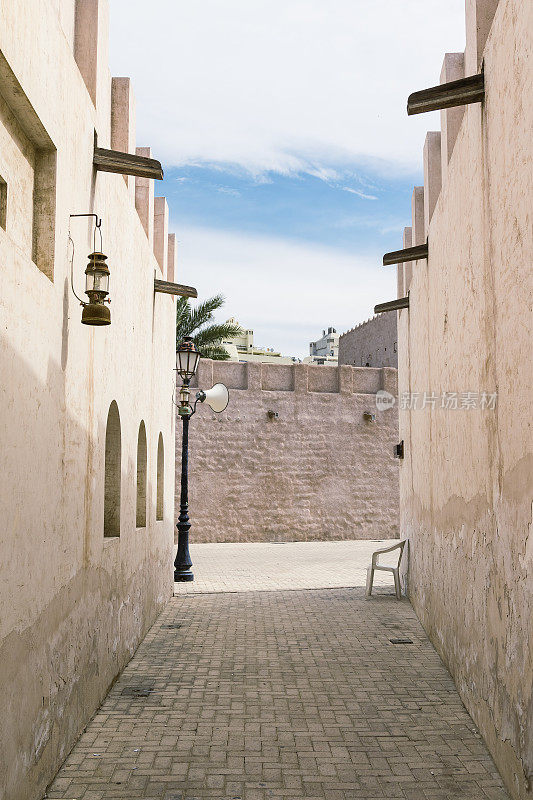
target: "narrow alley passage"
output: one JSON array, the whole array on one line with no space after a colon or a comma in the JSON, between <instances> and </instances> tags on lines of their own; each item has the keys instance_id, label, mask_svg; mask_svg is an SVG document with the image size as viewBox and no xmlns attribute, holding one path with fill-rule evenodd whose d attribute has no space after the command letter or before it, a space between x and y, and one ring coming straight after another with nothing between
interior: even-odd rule
<instances>
[{"instance_id":1,"label":"narrow alley passage","mask_svg":"<svg viewBox=\"0 0 533 800\"><path fill-rule=\"evenodd\" d=\"M407 599L397 602L390 587L379 586L371 600L366 600L362 584L352 588L298 589L298 576L305 572L292 552L293 590L226 592L175 595L157 621L67 759L45 797L70 800L274 800L327 798L331 800L399 798L413 800L498 800L509 797L480 736L464 708L451 679L416 618ZM327 581L326 548L321 553L322 579Z\"/></svg>"}]
</instances>

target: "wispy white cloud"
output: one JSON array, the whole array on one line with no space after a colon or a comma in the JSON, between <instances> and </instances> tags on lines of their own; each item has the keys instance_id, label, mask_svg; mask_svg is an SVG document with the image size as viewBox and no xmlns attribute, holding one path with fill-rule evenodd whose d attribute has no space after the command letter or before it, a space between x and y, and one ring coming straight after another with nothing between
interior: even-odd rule
<instances>
[{"instance_id":1,"label":"wispy white cloud","mask_svg":"<svg viewBox=\"0 0 533 800\"><path fill-rule=\"evenodd\" d=\"M222 186L217 186L216 191L220 193L225 194L236 197L240 197L241 193L237 190L230 187Z\"/></svg>"},{"instance_id":2,"label":"wispy white cloud","mask_svg":"<svg viewBox=\"0 0 533 800\"><path fill-rule=\"evenodd\" d=\"M376 200L379 198L376 196L367 194L359 190L349 187L343 186L342 190L356 195L363 199L372 200Z\"/></svg>"},{"instance_id":3,"label":"wispy white cloud","mask_svg":"<svg viewBox=\"0 0 533 800\"><path fill-rule=\"evenodd\" d=\"M302 163L301 171L302 171L323 181L330 184L338 182L341 178L341 173L336 169L324 166L317 166L312 164L306 165Z\"/></svg>"},{"instance_id":4,"label":"wispy white cloud","mask_svg":"<svg viewBox=\"0 0 533 800\"><path fill-rule=\"evenodd\" d=\"M333 227L342 230L342 229L357 228L366 231L373 231L375 236L386 236L392 233L398 233L403 232L404 228L409 224L409 218L407 213L405 217L397 219L384 219L379 216L346 215L340 217L333 223ZM376 244L380 240L376 238ZM401 248L399 243L398 248Z\"/></svg>"},{"instance_id":5,"label":"wispy white cloud","mask_svg":"<svg viewBox=\"0 0 533 800\"><path fill-rule=\"evenodd\" d=\"M409 220L407 219L390 224L386 224L378 226L378 230L381 235L385 236L391 233L403 233L405 227L408 227ZM400 243L397 247L400 248Z\"/></svg>"},{"instance_id":6,"label":"wispy white cloud","mask_svg":"<svg viewBox=\"0 0 533 800\"><path fill-rule=\"evenodd\" d=\"M222 320L234 315L244 327L253 329L256 343L281 350L286 355L301 357L308 355L308 343L316 339L324 327L333 326L340 332L350 329L354 324L371 316L375 304L393 298L396 291L395 270L381 267L379 257L348 255L333 248L299 244L280 238L243 235L196 227L178 229L179 251L178 280L197 287L201 300L221 290L226 296L226 303L218 318Z\"/></svg>"},{"instance_id":7,"label":"wispy white cloud","mask_svg":"<svg viewBox=\"0 0 533 800\"><path fill-rule=\"evenodd\" d=\"M151 0L149 12L141 0L113 0L111 4L111 61L114 74L132 74L137 100L139 144L151 144L157 156L169 164L213 162L238 164L258 174L270 169L282 172L306 171L310 165L351 163L365 157L401 169L419 167L425 129L438 124L438 117L406 118L405 103L409 92L437 83L444 52L464 49L464 0L336 0L335 4L318 0L204 0L190 3L183 0Z\"/></svg>"}]
</instances>

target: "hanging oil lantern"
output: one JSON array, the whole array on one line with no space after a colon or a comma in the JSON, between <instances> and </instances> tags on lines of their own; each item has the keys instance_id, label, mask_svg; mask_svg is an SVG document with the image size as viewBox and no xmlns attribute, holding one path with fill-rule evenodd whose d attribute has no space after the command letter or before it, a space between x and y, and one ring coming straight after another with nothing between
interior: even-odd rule
<instances>
[{"instance_id":1,"label":"hanging oil lantern","mask_svg":"<svg viewBox=\"0 0 533 800\"><path fill-rule=\"evenodd\" d=\"M100 252L94 252L89 255L89 262L85 271L86 279L86 285L85 292L89 298L89 302L83 304L82 318L81 320L83 324L96 326L111 324L111 315L106 298L109 292L109 280L110 272L106 262L107 256Z\"/></svg>"}]
</instances>

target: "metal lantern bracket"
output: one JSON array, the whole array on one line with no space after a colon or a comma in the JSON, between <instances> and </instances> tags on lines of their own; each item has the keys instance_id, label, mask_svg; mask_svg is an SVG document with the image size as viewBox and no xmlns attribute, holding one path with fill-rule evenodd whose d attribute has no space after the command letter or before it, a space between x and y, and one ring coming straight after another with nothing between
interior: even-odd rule
<instances>
[{"instance_id":1,"label":"metal lantern bracket","mask_svg":"<svg viewBox=\"0 0 533 800\"><path fill-rule=\"evenodd\" d=\"M395 445L394 449L394 453L395 457L399 459L403 459L404 457L404 440L402 440L397 444Z\"/></svg>"},{"instance_id":2,"label":"metal lantern bracket","mask_svg":"<svg viewBox=\"0 0 533 800\"><path fill-rule=\"evenodd\" d=\"M196 393L194 405L188 404L189 411L179 415L184 416L192 417L196 411L197 404L207 402L211 407L215 413L219 413L220 411L225 410L229 401L229 393L226 388L227 395L226 400L226 406L223 408L217 409L212 406L212 397L210 402L210 395L212 395L213 391L216 387L221 386L221 384L217 384L212 389L207 391L199 389ZM173 391L172 398L172 402L178 409L183 408L182 404L175 403L175 391ZM278 417L278 412L270 412L269 410L268 414L273 416ZM188 393L190 390L190 385L184 383Z\"/></svg>"},{"instance_id":3,"label":"metal lantern bracket","mask_svg":"<svg viewBox=\"0 0 533 800\"><path fill-rule=\"evenodd\" d=\"M198 396L204 393L198 392L193 406L189 405L190 411L188 414L184 414L179 416L187 416L190 418L196 411L196 407L199 402L203 402L202 398ZM181 404L175 402L175 391L173 391L172 397L172 401L173 405L179 409L181 406ZM178 370L173 370L176 371Z\"/></svg>"}]
</instances>

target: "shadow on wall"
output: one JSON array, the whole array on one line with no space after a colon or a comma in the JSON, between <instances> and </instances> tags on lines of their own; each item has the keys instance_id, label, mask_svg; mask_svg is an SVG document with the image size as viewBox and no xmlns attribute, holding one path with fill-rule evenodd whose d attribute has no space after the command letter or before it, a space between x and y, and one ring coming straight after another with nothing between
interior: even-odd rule
<instances>
[{"instance_id":1,"label":"shadow on wall","mask_svg":"<svg viewBox=\"0 0 533 800\"><path fill-rule=\"evenodd\" d=\"M123 569L116 547L125 552L118 537L104 546L103 516L104 504L105 417L99 422L97 439L91 441L87 430L65 410L65 372L50 358L45 376L32 369L4 337L0 344L0 373L8 378L3 384L0 423L3 458L0 504L2 524L3 557L0 569L0 688L4 701L0 722L0 797L40 800L46 787L120 670L124 667L160 609L165 585L171 586L171 545L152 538L150 544L126 550L133 554L131 569ZM136 464L122 460L118 484L135 492ZM135 536L135 517L123 513L121 538ZM99 518L93 519L91 491L101 498ZM168 582L163 570L168 561Z\"/></svg>"}]
</instances>

